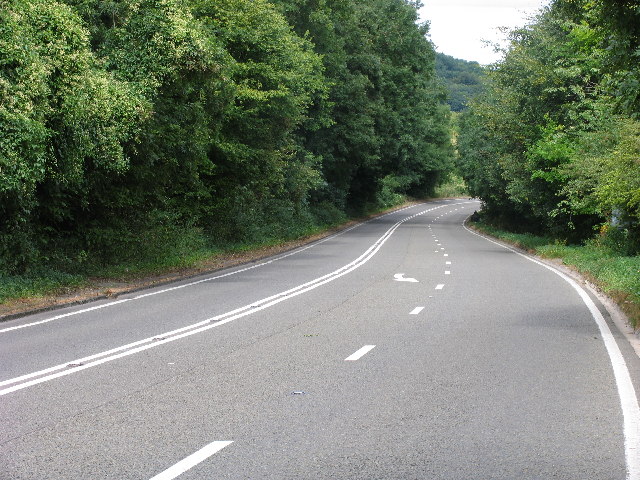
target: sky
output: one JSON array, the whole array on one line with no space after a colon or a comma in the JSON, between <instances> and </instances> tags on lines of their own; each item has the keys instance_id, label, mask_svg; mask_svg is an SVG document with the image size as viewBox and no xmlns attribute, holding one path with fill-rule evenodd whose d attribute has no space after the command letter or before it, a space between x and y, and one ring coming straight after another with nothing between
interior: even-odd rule
<instances>
[{"instance_id":1,"label":"sky","mask_svg":"<svg viewBox=\"0 0 640 480\"><path fill-rule=\"evenodd\" d=\"M478 62L484 65L492 63L500 59L500 54L495 53L492 48L483 44L482 40L487 40L493 43L504 43L504 35L499 32L498 27L509 27L509 30L527 24L527 18L549 3L545 0L422 0L423 6L420 10L420 21L430 21L430 38L435 45L437 51L461 59Z\"/></svg>"}]
</instances>

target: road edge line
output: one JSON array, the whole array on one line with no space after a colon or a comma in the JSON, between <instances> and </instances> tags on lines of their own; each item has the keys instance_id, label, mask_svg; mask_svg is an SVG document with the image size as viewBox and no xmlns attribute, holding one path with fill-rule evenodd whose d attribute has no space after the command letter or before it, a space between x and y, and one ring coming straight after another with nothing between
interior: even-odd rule
<instances>
[{"instance_id":1,"label":"road edge line","mask_svg":"<svg viewBox=\"0 0 640 480\"><path fill-rule=\"evenodd\" d=\"M531 256L499 242L493 240L484 235L469 229L465 224L468 217L462 225L466 231L487 241L491 242L549 270L562 278L576 291L589 311L598 327L610 361L614 375L623 416L623 432L627 473L627 480L640 480L640 408L629 370L619 347L604 317L587 292L572 278L554 266L545 263ZM603 304L605 310L607 305Z\"/></svg>"}]
</instances>

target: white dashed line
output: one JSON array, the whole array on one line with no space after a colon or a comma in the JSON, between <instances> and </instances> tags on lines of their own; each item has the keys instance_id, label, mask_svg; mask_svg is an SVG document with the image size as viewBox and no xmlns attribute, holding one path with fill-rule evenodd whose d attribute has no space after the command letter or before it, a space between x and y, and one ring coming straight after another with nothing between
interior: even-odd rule
<instances>
[{"instance_id":1,"label":"white dashed line","mask_svg":"<svg viewBox=\"0 0 640 480\"><path fill-rule=\"evenodd\" d=\"M334 271L279 293L225 313L167 332L162 333L81 358L68 361L48 368L0 381L0 386L5 388L0 389L0 396L56 379L70 375L154 348L219 327L315 289L348 274L366 263L377 253L396 230L404 223L440 207L433 207L403 218L393 225L359 257ZM224 277L233 274L233 272L187 284L191 285ZM186 284L161 290L165 292L183 288ZM290 253L263 263L267 264L296 252ZM153 295L149 293L134 297L134 300ZM256 268L252 266L244 269L244 271Z\"/></svg>"},{"instance_id":2,"label":"white dashed line","mask_svg":"<svg viewBox=\"0 0 640 480\"><path fill-rule=\"evenodd\" d=\"M444 284L439 284L434 288L437 290L442 290L444 288Z\"/></svg>"},{"instance_id":3,"label":"white dashed line","mask_svg":"<svg viewBox=\"0 0 640 480\"><path fill-rule=\"evenodd\" d=\"M172 480L180 475L224 448L234 442L231 441L214 441L174 465L168 469L153 477L151 480Z\"/></svg>"},{"instance_id":4,"label":"white dashed line","mask_svg":"<svg viewBox=\"0 0 640 480\"><path fill-rule=\"evenodd\" d=\"M420 313L425 307L415 307L410 313L410 315L416 315Z\"/></svg>"},{"instance_id":5,"label":"white dashed line","mask_svg":"<svg viewBox=\"0 0 640 480\"><path fill-rule=\"evenodd\" d=\"M370 351L374 348L375 348L375 345L365 345L357 351L345 359L345 361L355 361L359 359Z\"/></svg>"}]
</instances>

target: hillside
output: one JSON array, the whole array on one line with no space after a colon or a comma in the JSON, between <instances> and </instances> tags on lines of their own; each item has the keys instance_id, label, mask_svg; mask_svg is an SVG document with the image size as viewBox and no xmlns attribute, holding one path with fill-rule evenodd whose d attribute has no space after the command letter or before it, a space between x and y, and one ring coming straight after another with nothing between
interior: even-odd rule
<instances>
[{"instance_id":1,"label":"hillside","mask_svg":"<svg viewBox=\"0 0 640 480\"><path fill-rule=\"evenodd\" d=\"M440 53L436 53L436 61L435 66L437 75L445 85L448 93L448 102L452 111L457 112L465 110L469 100L483 91L483 84L485 76L485 71L481 65L477 62L470 62Z\"/></svg>"}]
</instances>

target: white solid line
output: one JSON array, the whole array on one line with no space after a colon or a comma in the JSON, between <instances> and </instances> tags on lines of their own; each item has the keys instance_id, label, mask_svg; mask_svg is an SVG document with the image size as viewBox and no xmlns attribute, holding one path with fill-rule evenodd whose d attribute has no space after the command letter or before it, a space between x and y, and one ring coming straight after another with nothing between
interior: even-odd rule
<instances>
[{"instance_id":1,"label":"white solid line","mask_svg":"<svg viewBox=\"0 0 640 480\"><path fill-rule=\"evenodd\" d=\"M94 306L77 311L70 312L63 314L57 315L53 317L39 321L34 322L17 326L0 329L0 333L2 333L20 329L33 326L38 325L67 317L100 309L125 302L126 302L132 299L123 299L104 304Z\"/></svg>"},{"instance_id":2,"label":"white solid line","mask_svg":"<svg viewBox=\"0 0 640 480\"><path fill-rule=\"evenodd\" d=\"M616 341L605 319L586 291L570 277L553 267L475 232L466 227L463 222L463 227L469 232L516 254L551 271L559 276L573 287L589 310L599 329L602 339L611 362L620 400L623 417L623 430L627 471L627 480L640 480L640 407L627 365Z\"/></svg>"},{"instance_id":3,"label":"white solid line","mask_svg":"<svg viewBox=\"0 0 640 480\"><path fill-rule=\"evenodd\" d=\"M236 309L172 331L158 334L144 339L86 357L65 362L56 366L5 380L0 382L0 386L15 384L0 391L1 396L48 381L75 373L121 358L153 348L215 328L265 309L283 301L307 292L343 276L358 268L370 260L400 225L407 221L440 207L433 207L400 220L390 228L358 258L346 265L330 273L288 290L257 301Z\"/></svg>"},{"instance_id":4,"label":"white solid line","mask_svg":"<svg viewBox=\"0 0 640 480\"><path fill-rule=\"evenodd\" d=\"M172 480L193 467L232 443L232 441L214 441L174 465L166 470L155 476L149 480Z\"/></svg>"},{"instance_id":5,"label":"white solid line","mask_svg":"<svg viewBox=\"0 0 640 480\"><path fill-rule=\"evenodd\" d=\"M345 361L355 361L359 359L374 348L375 348L375 345L365 345L357 351L345 359Z\"/></svg>"},{"instance_id":6,"label":"white solid line","mask_svg":"<svg viewBox=\"0 0 640 480\"><path fill-rule=\"evenodd\" d=\"M135 297L122 299L70 312L39 321L29 323L7 328L0 329L0 333L3 333L24 328L40 325L64 318L90 312L99 309L116 305L133 300L137 300L201 284L202 283L209 282L255 269L278 261L305 251L361 226L374 220L374 219L360 223L322 239L309 245L270 259L266 261L222 274L213 276L183 284L149 292L137 295ZM381 218L391 214L403 211L412 207L410 206L383 215L376 218ZM434 207L432 210L439 207Z\"/></svg>"},{"instance_id":7,"label":"white solid line","mask_svg":"<svg viewBox=\"0 0 640 480\"><path fill-rule=\"evenodd\" d=\"M416 315L420 313L425 307L415 307L410 313L410 315Z\"/></svg>"},{"instance_id":8,"label":"white solid line","mask_svg":"<svg viewBox=\"0 0 640 480\"><path fill-rule=\"evenodd\" d=\"M444 284L439 284L434 288L437 290L442 290L444 288Z\"/></svg>"}]
</instances>

